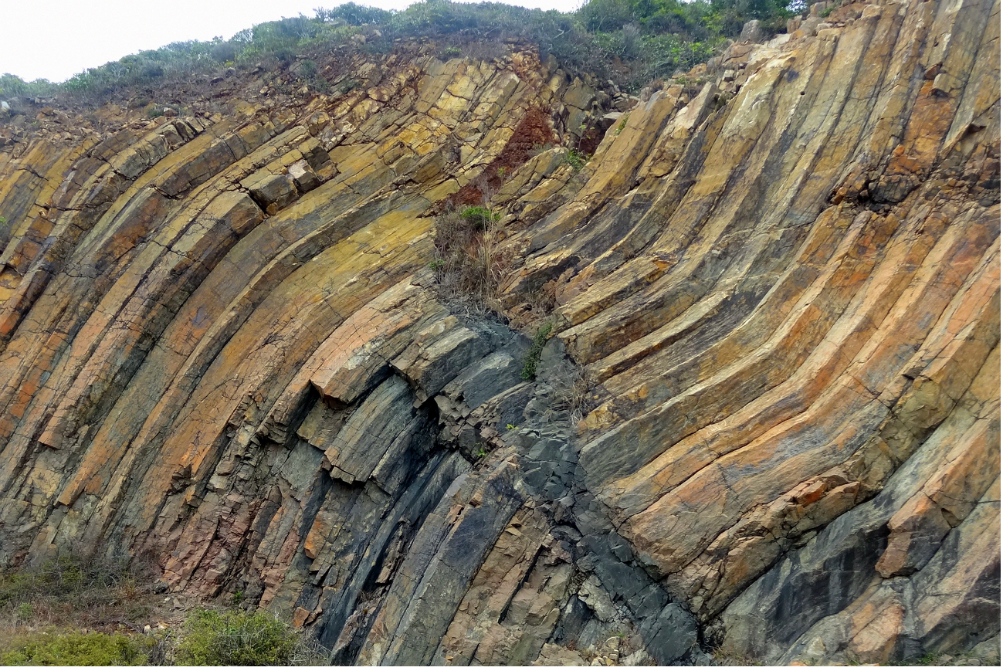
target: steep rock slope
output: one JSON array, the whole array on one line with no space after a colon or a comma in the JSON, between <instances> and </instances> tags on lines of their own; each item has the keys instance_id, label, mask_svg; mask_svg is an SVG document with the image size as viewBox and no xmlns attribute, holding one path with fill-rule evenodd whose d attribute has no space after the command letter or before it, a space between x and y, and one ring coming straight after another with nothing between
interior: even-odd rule
<instances>
[{"instance_id":1,"label":"steep rock slope","mask_svg":"<svg viewBox=\"0 0 1001 667\"><path fill-rule=\"evenodd\" d=\"M999 390L998 3L961 0L846 5L764 45L738 44L688 77L704 83L645 91L626 114L605 114L608 94L517 47L491 62L358 55L350 67L361 87L290 108L234 101L231 112L129 124L111 131L31 137L0 151L0 211L8 220L0 263L0 562L37 562L67 548L93 554L153 554L172 590L209 596L233 590L318 632L335 662L462 664L578 661L591 644L603 661L701 662L710 648L761 660L907 660L932 652L966 650L998 636ZM474 317L439 300L432 269L434 215L449 202L481 202L501 212L496 255L509 261L498 302L514 326L554 325L534 383L521 377L529 341L498 321ZM592 160L579 172L558 143L575 146L575 132L595 126L608 129ZM570 413L578 367L591 381L586 417L575 425Z\"/></svg>"}]
</instances>

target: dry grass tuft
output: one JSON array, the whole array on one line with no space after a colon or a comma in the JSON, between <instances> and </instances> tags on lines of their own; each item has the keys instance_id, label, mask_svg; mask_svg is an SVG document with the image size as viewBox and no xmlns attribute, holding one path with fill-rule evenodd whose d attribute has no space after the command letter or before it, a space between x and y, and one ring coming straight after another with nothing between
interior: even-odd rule
<instances>
[{"instance_id":1,"label":"dry grass tuft","mask_svg":"<svg viewBox=\"0 0 1001 667\"><path fill-rule=\"evenodd\" d=\"M567 412L572 426L577 424L589 412L589 395L591 384L584 367L568 364L563 373L555 374L548 379L553 388L554 407Z\"/></svg>"},{"instance_id":2,"label":"dry grass tuft","mask_svg":"<svg viewBox=\"0 0 1001 667\"><path fill-rule=\"evenodd\" d=\"M512 256L500 248L497 236L498 215L487 208L478 206L466 208L462 211L449 210L437 215L435 226L435 254L430 266L434 271L439 298L447 304L464 306L467 310L485 312L493 309L499 284L511 263Z\"/></svg>"}]
</instances>

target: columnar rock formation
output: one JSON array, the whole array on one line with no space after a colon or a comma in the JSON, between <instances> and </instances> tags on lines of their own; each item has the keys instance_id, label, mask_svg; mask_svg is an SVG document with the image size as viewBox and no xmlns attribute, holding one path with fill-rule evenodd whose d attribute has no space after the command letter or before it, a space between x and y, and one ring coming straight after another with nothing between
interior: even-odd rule
<instances>
[{"instance_id":1,"label":"columnar rock formation","mask_svg":"<svg viewBox=\"0 0 1001 667\"><path fill-rule=\"evenodd\" d=\"M905 660L997 641L999 604L999 5L988 0L850 3L765 44L736 44L680 84L645 92L626 113L608 113L608 93L517 46L493 61L355 55L356 89L291 108L233 100L229 112L125 123L114 130L32 135L0 148L0 387L0 564L31 564L68 549L94 555L152 554L171 589L205 597L234 591L317 632L335 662L472 664L573 661L592 643L604 661L700 662L710 650L758 660ZM432 269L434 216L450 203L485 203L499 213L496 255L507 263L496 303L510 323L470 314L439 298ZM582 171L566 156L582 127L605 129L604 140ZM534 382L522 378L530 335L545 321L554 325ZM581 371L590 380L586 416L577 424L570 414Z\"/></svg>"}]
</instances>

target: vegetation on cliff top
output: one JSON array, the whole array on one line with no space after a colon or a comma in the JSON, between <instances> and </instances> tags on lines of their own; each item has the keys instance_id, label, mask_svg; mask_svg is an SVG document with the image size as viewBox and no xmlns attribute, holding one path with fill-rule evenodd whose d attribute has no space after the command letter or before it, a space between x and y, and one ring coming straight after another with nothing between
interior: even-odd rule
<instances>
[{"instance_id":1,"label":"vegetation on cliff top","mask_svg":"<svg viewBox=\"0 0 1001 667\"><path fill-rule=\"evenodd\" d=\"M785 19L805 4L798 0L694 0L591 0L574 12L543 11L493 3L466 4L442 0L425 0L396 13L349 3L330 9L317 9L313 17L300 16L256 25L226 40L176 42L155 50L144 51L85 71L58 85L44 80L26 82L11 74L0 75L0 98L66 95L97 102L122 89L147 89L199 73L208 74L224 68L254 68L259 65L286 67L298 60L303 78L315 78L315 62L310 68L312 54L346 43L370 51L389 52L397 40L432 39L441 44L443 56L460 55L463 46L478 44L480 49L495 42L518 41L536 44L543 58L551 54L566 68L575 73L587 72L634 90L656 77L665 77L708 59L727 38L737 37L745 20L758 19L769 32L781 29Z\"/></svg>"}]
</instances>

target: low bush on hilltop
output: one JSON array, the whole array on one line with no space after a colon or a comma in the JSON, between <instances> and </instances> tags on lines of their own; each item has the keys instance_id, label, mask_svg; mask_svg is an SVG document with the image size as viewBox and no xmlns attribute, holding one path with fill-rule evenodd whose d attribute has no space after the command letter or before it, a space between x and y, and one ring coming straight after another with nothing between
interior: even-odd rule
<instances>
[{"instance_id":1,"label":"low bush on hilltop","mask_svg":"<svg viewBox=\"0 0 1001 667\"><path fill-rule=\"evenodd\" d=\"M317 8L313 17L300 16L259 24L225 40L176 42L155 50L146 50L80 73L60 85L41 80L26 82L11 74L0 76L0 99L66 94L95 101L116 90L136 88L152 90L166 81L177 81L225 67L275 66L282 68L337 45L352 44L368 50L387 52L397 39L428 38L452 43L450 54L458 55L461 45L513 40L537 45L543 58L553 55L572 74L591 73L603 80L610 78L625 88L636 90L650 80L690 68L710 57L727 39L737 37L745 20L758 19L766 31L781 31L786 18L809 6L807 0L590 0L574 12L545 11L487 2L474 4L437 0L425 0L396 13L349 3L330 9ZM365 37L358 42L351 41L359 33Z\"/></svg>"}]
</instances>

